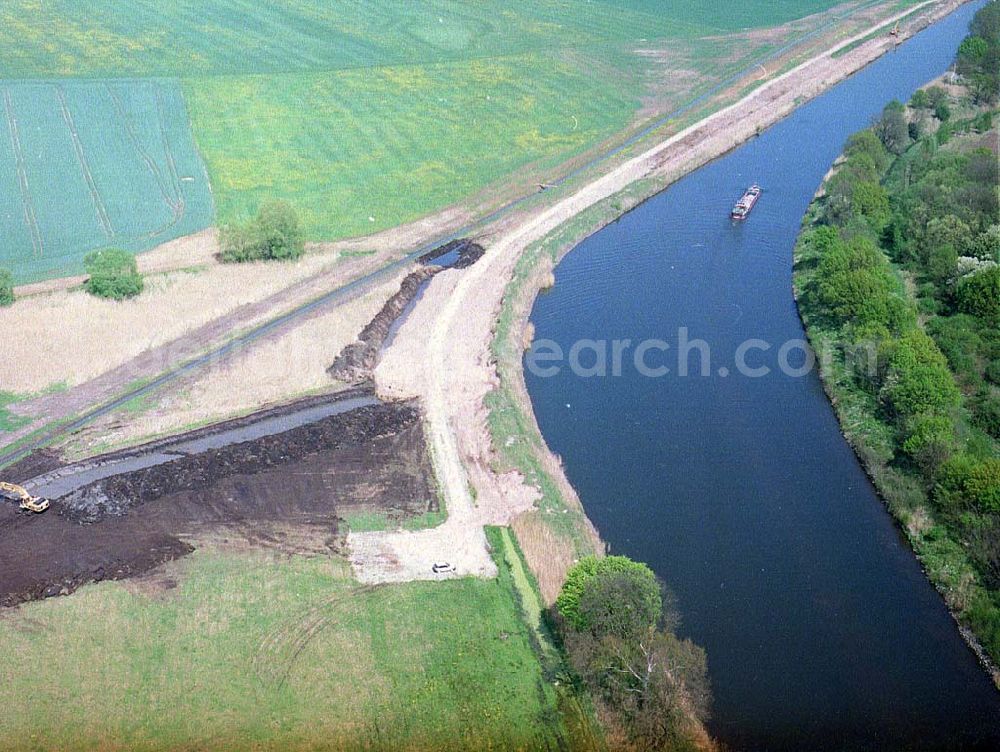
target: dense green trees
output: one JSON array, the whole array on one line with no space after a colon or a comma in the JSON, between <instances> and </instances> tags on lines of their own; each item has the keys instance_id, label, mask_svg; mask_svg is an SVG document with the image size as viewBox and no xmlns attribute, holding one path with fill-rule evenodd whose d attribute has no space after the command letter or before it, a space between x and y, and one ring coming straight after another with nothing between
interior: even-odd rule
<instances>
[{"instance_id":1,"label":"dense green trees","mask_svg":"<svg viewBox=\"0 0 1000 752\"><path fill-rule=\"evenodd\" d=\"M965 454L957 454L946 462L939 473L935 491L936 499L942 506L950 511L960 512L966 510L991 513L1000 513L1000 459L992 458L978 460Z\"/></svg>"},{"instance_id":2,"label":"dense green trees","mask_svg":"<svg viewBox=\"0 0 1000 752\"><path fill-rule=\"evenodd\" d=\"M576 629L585 629L588 625L588 617L581 612L581 601L587 589L596 578L625 573L635 581L643 584L649 589L647 606L654 611L657 619L661 606L660 590L653 573L646 565L622 556L608 556L603 558L587 557L576 564L568 573L556 602L556 607L563 618Z\"/></svg>"},{"instance_id":3,"label":"dense green trees","mask_svg":"<svg viewBox=\"0 0 1000 752\"><path fill-rule=\"evenodd\" d=\"M13 277L10 271L6 269L0 268L0 306L7 306L12 304L15 298L14 293Z\"/></svg>"},{"instance_id":4,"label":"dense green trees","mask_svg":"<svg viewBox=\"0 0 1000 752\"><path fill-rule=\"evenodd\" d=\"M817 221L800 236L796 274L800 304L813 332L836 342L833 392L851 404L839 407L858 450L903 523L909 527L908 514L933 514L925 531L909 531L918 539L925 537L932 577L952 590L957 573L964 572L962 617L974 628L994 658L1000 659L1000 221L1000 171L992 109L983 87L990 83L995 95L1000 71L1000 0L994 0L980 11L958 53L958 71L968 94L935 86L915 93L907 108L893 101L870 128L851 137L834 175L825 183L825 196L814 204Z\"/></svg>"},{"instance_id":5,"label":"dense green trees","mask_svg":"<svg viewBox=\"0 0 1000 752\"><path fill-rule=\"evenodd\" d=\"M293 260L299 258L304 252L304 242L297 215L293 208L287 203L282 201L274 201L263 204L259 209L257 216L246 224L224 227L221 234L221 259L226 262L240 262L264 260Z\"/></svg>"},{"instance_id":6,"label":"dense green trees","mask_svg":"<svg viewBox=\"0 0 1000 752\"><path fill-rule=\"evenodd\" d=\"M706 718L710 698L704 652L688 640L679 640L670 630L673 618L664 608L660 585L650 568L621 556L585 557L570 570L556 603L556 611L561 620L563 640L572 665L614 726L612 735L622 734L630 746L643 750L695 749L695 739L691 723Z\"/></svg>"},{"instance_id":7,"label":"dense green trees","mask_svg":"<svg viewBox=\"0 0 1000 752\"><path fill-rule=\"evenodd\" d=\"M914 317L908 305L895 291L898 286L882 253L869 237L859 236L845 242L836 228L826 227L818 230L807 242L820 245L822 255L816 292L824 310L837 324L859 333L871 332L874 328L881 327L889 332L898 331L913 321Z\"/></svg>"},{"instance_id":8,"label":"dense green trees","mask_svg":"<svg viewBox=\"0 0 1000 752\"><path fill-rule=\"evenodd\" d=\"M883 187L878 182L872 180L854 182L851 201L854 211L863 216L870 222L873 230L880 233L888 222L890 215L890 208L888 195Z\"/></svg>"},{"instance_id":9,"label":"dense green trees","mask_svg":"<svg viewBox=\"0 0 1000 752\"><path fill-rule=\"evenodd\" d=\"M870 159L873 169L873 177L880 177L889 166L890 158L884 146L874 131L867 129L854 134L848 139L844 153L849 162L858 160L865 157Z\"/></svg>"},{"instance_id":10,"label":"dense green trees","mask_svg":"<svg viewBox=\"0 0 1000 752\"><path fill-rule=\"evenodd\" d=\"M881 391L884 403L901 424L917 415L940 414L957 406L962 399L945 358L931 338L920 329L914 328L888 345L888 366Z\"/></svg>"},{"instance_id":11,"label":"dense green trees","mask_svg":"<svg viewBox=\"0 0 1000 752\"><path fill-rule=\"evenodd\" d=\"M119 301L137 296L142 292L144 285L142 276L138 272L136 258L129 252L116 248L108 248L90 252L84 259L84 266L89 278L84 282L84 288L91 294L95 296Z\"/></svg>"},{"instance_id":12,"label":"dense green trees","mask_svg":"<svg viewBox=\"0 0 1000 752\"><path fill-rule=\"evenodd\" d=\"M995 2L991 2L979 11L970 25L970 35L964 40L959 49L957 59L957 71L970 80L970 87L978 101L988 104L995 103L1000 95L1000 6Z\"/></svg>"}]
</instances>

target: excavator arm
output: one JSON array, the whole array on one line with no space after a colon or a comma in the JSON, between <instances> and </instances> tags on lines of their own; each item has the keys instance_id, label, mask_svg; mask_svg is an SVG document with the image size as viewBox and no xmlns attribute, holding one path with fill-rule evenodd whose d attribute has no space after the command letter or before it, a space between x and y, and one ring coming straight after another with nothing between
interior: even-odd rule
<instances>
[{"instance_id":1,"label":"excavator arm","mask_svg":"<svg viewBox=\"0 0 1000 752\"><path fill-rule=\"evenodd\" d=\"M44 512L49 506L50 500L31 496L26 489L18 485L0 481L0 496L10 500L18 502L20 509L36 513Z\"/></svg>"}]
</instances>

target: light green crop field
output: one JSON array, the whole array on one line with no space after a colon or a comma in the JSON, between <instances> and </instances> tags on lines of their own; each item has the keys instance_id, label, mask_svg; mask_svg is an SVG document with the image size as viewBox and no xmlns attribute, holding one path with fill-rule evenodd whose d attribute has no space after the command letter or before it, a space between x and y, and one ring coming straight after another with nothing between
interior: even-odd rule
<instances>
[{"instance_id":1,"label":"light green crop field","mask_svg":"<svg viewBox=\"0 0 1000 752\"><path fill-rule=\"evenodd\" d=\"M539 53L414 67L364 69L263 77L214 77L184 82L199 143L205 153L222 220L251 214L260 202L277 195L295 205L311 237L323 239L360 235L396 225L458 201L528 164L545 169L624 127L639 103L634 94L587 75L579 67Z\"/></svg>"},{"instance_id":2,"label":"light green crop field","mask_svg":"<svg viewBox=\"0 0 1000 752\"><path fill-rule=\"evenodd\" d=\"M166 567L155 580L176 585L169 589L113 581L85 587L71 596L28 604L0 615L0 648L5 656L0 669L0 747L7 749L316 749L565 749L567 731L551 679L546 679L516 598L507 558L498 551L499 579L468 579L366 588L357 587L342 559L201 550Z\"/></svg>"},{"instance_id":3,"label":"light green crop field","mask_svg":"<svg viewBox=\"0 0 1000 752\"><path fill-rule=\"evenodd\" d=\"M285 0L279 3L249 3L244 0L102 0L99 8L73 0L9 0L0 7L0 68L7 77L64 76L190 76L210 74L266 74L394 65L426 64L514 54L556 46L595 48L645 38L676 38L701 34L707 29L737 28L715 3L699 2L693 4L679 0L652 4L638 0L618 2L588 2L584 0L485 0L457 3L452 0L382 0L378 2L324 2L320 0ZM801 5L805 12L824 4L818 0L793 0L784 3L771 1L770 5ZM785 14L772 19L763 12L755 25L784 22ZM717 16L718 28L709 18Z\"/></svg>"},{"instance_id":4,"label":"light green crop field","mask_svg":"<svg viewBox=\"0 0 1000 752\"><path fill-rule=\"evenodd\" d=\"M18 282L82 272L82 256L93 248L112 245L138 251L210 225L214 211L206 171L195 149L179 85L166 81L38 81L0 82L0 265L10 269Z\"/></svg>"},{"instance_id":5,"label":"light green crop field","mask_svg":"<svg viewBox=\"0 0 1000 752\"><path fill-rule=\"evenodd\" d=\"M338 3L304 0L252 4L241 0L106 0L98 7L72 0L11 0L0 5L0 74L8 79L132 77L181 80L198 148L207 165L220 224L247 217L264 199L288 199L300 213L309 239L328 240L370 233L422 217L475 195L489 204L496 192L513 183L519 193L546 179L555 166L585 152L647 118L678 105L778 46L792 31L754 37L747 28L779 25L837 4L831 0L765 0L738 8L705 0L486 0L464 3L441 0ZM77 247L93 247L82 222L68 222ZM14 201L13 188L0 186L0 203ZM51 254L64 247L51 242Z\"/></svg>"}]
</instances>

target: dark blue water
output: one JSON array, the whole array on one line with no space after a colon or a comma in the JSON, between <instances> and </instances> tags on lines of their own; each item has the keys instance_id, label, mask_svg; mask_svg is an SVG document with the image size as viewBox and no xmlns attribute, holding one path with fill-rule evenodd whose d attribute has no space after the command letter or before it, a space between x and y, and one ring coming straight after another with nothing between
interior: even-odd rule
<instances>
[{"instance_id":1,"label":"dark blue water","mask_svg":"<svg viewBox=\"0 0 1000 752\"><path fill-rule=\"evenodd\" d=\"M1000 749L1000 697L974 657L845 443L816 374L794 378L778 370L778 346L804 337L791 293L792 250L807 204L849 134L862 128L894 97L905 101L917 87L946 70L978 4L960 9L734 152L700 169L582 243L557 267L555 289L539 298L532 315L538 338L552 338L567 351L579 339L662 339L672 349L648 352L648 364L670 366L670 374L657 378L637 374L628 350L619 376L581 377L566 367L549 379L527 374L529 390L545 439L561 455L589 515L613 550L648 562L676 592L684 633L706 648L715 697L711 731L736 750L807 750ZM710 376L678 376L678 328L711 345ZM734 353L749 337L768 341L773 348L747 355L748 366L770 366L771 374L756 379L736 374ZM748 221L739 226L727 218L732 202L755 180L766 190ZM787 359L793 367L804 359L799 350ZM586 351L580 359L588 367L597 357ZM699 373L699 358L690 356L691 372Z\"/></svg>"}]
</instances>

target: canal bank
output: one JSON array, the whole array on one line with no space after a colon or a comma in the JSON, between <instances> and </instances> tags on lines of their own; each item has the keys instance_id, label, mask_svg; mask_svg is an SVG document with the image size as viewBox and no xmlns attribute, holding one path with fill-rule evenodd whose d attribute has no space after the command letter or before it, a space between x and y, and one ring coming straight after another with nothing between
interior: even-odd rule
<instances>
[{"instance_id":1,"label":"canal bank","mask_svg":"<svg viewBox=\"0 0 1000 752\"><path fill-rule=\"evenodd\" d=\"M715 733L736 749L820 748L994 748L998 698L970 654L843 440L816 375L794 379L777 374L759 379L728 378L715 370L706 377L673 378L526 376L544 439L559 454L588 514L615 551L648 561L676 589L686 634L707 648L716 696ZM802 214L844 139L893 97L906 99L912 90L947 67L974 8L961 10L800 110L748 145L690 175L583 243L556 268L557 287L537 300L532 320L537 335L569 348L580 339L649 339L686 328L726 361L747 338L769 339L775 346L804 337L790 293L791 251ZM598 205L539 252L539 265L519 267L527 301L572 242L643 196L641 186ZM745 228L735 229L722 219L741 190L754 180L764 183L765 195ZM509 345L520 338L516 312L500 324Z\"/></svg>"}]
</instances>

